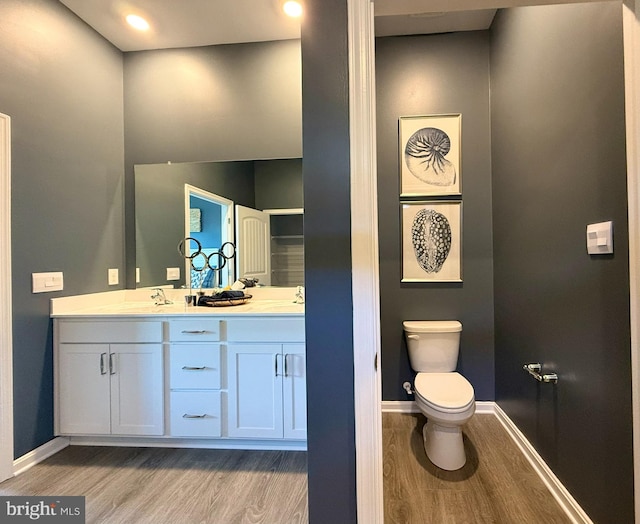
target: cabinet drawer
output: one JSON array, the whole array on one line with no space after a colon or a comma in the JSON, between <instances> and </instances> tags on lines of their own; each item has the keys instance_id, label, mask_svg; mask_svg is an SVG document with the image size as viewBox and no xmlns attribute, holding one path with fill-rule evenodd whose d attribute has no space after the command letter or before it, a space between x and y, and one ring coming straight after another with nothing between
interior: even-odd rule
<instances>
[{"instance_id":1,"label":"cabinet drawer","mask_svg":"<svg viewBox=\"0 0 640 524\"><path fill-rule=\"evenodd\" d=\"M305 339L305 329L304 318L252 318L250 319L232 319L227 321L227 340L239 342L303 342Z\"/></svg>"},{"instance_id":2,"label":"cabinet drawer","mask_svg":"<svg viewBox=\"0 0 640 524\"><path fill-rule=\"evenodd\" d=\"M220 348L218 344L175 344L170 346L170 389L220 389Z\"/></svg>"},{"instance_id":3,"label":"cabinet drawer","mask_svg":"<svg viewBox=\"0 0 640 524\"><path fill-rule=\"evenodd\" d=\"M170 406L171 436L198 437L221 437L221 403L219 391L195 391L191 392L183 391L173 391L170 395Z\"/></svg>"},{"instance_id":4,"label":"cabinet drawer","mask_svg":"<svg viewBox=\"0 0 640 524\"><path fill-rule=\"evenodd\" d=\"M161 321L70 321L60 320L56 323L59 342L76 343L129 343L162 342L163 333Z\"/></svg>"},{"instance_id":5,"label":"cabinet drawer","mask_svg":"<svg viewBox=\"0 0 640 524\"><path fill-rule=\"evenodd\" d=\"M169 325L169 329L170 341L175 341L179 342L190 341L196 342L205 341L216 341L220 340L220 321L209 319L191 319L187 320L172 320Z\"/></svg>"}]
</instances>

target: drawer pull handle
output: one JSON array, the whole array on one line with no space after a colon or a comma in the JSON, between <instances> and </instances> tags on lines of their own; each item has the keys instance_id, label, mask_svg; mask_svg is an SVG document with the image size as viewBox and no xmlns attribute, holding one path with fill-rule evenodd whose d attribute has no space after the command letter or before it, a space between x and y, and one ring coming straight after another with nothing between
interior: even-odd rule
<instances>
[{"instance_id":1,"label":"drawer pull handle","mask_svg":"<svg viewBox=\"0 0 640 524\"><path fill-rule=\"evenodd\" d=\"M115 363L114 355L113 353L109 353L109 369L110 375L114 375L116 374Z\"/></svg>"},{"instance_id":2,"label":"drawer pull handle","mask_svg":"<svg viewBox=\"0 0 640 524\"><path fill-rule=\"evenodd\" d=\"M192 366L183 366L182 368L183 370L194 371L201 371L207 369L206 366L200 366L196 367Z\"/></svg>"},{"instance_id":3,"label":"drawer pull handle","mask_svg":"<svg viewBox=\"0 0 640 524\"><path fill-rule=\"evenodd\" d=\"M105 363L105 361L107 353L101 353L100 358L100 371L101 375L106 375L107 373Z\"/></svg>"},{"instance_id":4,"label":"drawer pull handle","mask_svg":"<svg viewBox=\"0 0 640 524\"><path fill-rule=\"evenodd\" d=\"M208 333L208 331L206 330L182 330L181 333L184 334L192 334L199 335Z\"/></svg>"},{"instance_id":5,"label":"drawer pull handle","mask_svg":"<svg viewBox=\"0 0 640 524\"><path fill-rule=\"evenodd\" d=\"M207 414L189 414L185 413L182 417L186 419L202 419L207 417Z\"/></svg>"}]
</instances>

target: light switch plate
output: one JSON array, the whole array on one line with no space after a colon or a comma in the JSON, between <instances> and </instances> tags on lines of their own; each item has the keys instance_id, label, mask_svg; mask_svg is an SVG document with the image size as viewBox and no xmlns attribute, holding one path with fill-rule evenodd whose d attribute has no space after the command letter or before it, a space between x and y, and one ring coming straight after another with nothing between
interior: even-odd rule
<instances>
[{"instance_id":1,"label":"light switch plate","mask_svg":"<svg viewBox=\"0 0 640 524\"><path fill-rule=\"evenodd\" d=\"M613 253L613 226L612 221L597 223L587 225L587 252L590 254L609 254Z\"/></svg>"},{"instance_id":2,"label":"light switch plate","mask_svg":"<svg viewBox=\"0 0 640 524\"><path fill-rule=\"evenodd\" d=\"M119 272L117 268L111 268L109 269L108 270L108 285L117 285L119 282Z\"/></svg>"},{"instance_id":3,"label":"light switch plate","mask_svg":"<svg viewBox=\"0 0 640 524\"><path fill-rule=\"evenodd\" d=\"M32 293L39 293L57 291L63 290L63 272L45 272L43 273L32 273Z\"/></svg>"},{"instance_id":4,"label":"light switch plate","mask_svg":"<svg viewBox=\"0 0 640 524\"><path fill-rule=\"evenodd\" d=\"M166 278L168 281L175 280L179 280L180 278L180 269L179 267L175 267L173 268L166 268Z\"/></svg>"}]
</instances>

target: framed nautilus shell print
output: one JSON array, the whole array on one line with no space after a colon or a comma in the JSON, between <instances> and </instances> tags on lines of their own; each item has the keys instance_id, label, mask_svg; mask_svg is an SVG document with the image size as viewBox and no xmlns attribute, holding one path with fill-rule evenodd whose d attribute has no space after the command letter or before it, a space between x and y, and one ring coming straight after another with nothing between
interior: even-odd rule
<instances>
[{"instance_id":1,"label":"framed nautilus shell print","mask_svg":"<svg viewBox=\"0 0 640 524\"><path fill-rule=\"evenodd\" d=\"M399 129L400 197L420 196L461 195L461 114L446 114L442 115L400 117Z\"/></svg>"},{"instance_id":2,"label":"framed nautilus shell print","mask_svg":"<svg viewBox=\"0 0 640 524\"><path fill-rule=\"evenodd\" d=\"M405 202L401 204L402 244L402 282L462 282L462 201L441 201L429 202Z\"/></svg>"}]
</instances>

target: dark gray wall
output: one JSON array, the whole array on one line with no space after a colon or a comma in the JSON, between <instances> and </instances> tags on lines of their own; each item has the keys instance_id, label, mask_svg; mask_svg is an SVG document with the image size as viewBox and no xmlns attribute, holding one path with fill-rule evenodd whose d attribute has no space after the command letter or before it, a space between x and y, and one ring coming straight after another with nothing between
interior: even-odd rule
<instances>
[{"instance_id":1,"label":"dark gray wall","mask_svg":"<svg viewBox=\"0 0 640 524\"><path fill-rule=\"evenodd\" d=\"M473 32L426 36L378 38L376 42L376 64L380 278L383 400L407 400L408 396L401 386L404 381L413 379L414 373L410 367L402 327L402 320L427 320L456 319L463 323L458 370L474 385L477 400L494 400L492 223L491 208L491 158L489 92L489 32ZM463 211L463 283L401 283L401 261L399 189L398 120L401 116L440 114L445 113L462 113L462 162L461 171Z\"/></svg>"},{"instance_id":2,"label":"dark gray wall","mask_svg":"<svg viewBox=\"0 0 640 524\"><path fill-rule=\"evenodd\" d=\"M49 0L3 0L0 5L0 111L12 117L12 264L13 298L15 457L20 456L51 439L53 435L52 345L49 301L52 297L107 290L107 268L124 268L123 243L123 140L122 55L58 2ZM31 272L62 271L64 275L64 292L31 294Z\"/></svg>"},{"instance_id":3,"label":"dark gray wall","mask_svg":"<svg viewBox=\"0 0 640 524\"><path fill-rule=\"evenodd\" d=\"M300 42L296 40L126 53L124 60L124 94L125 122L127 287L135 287L134 256L135 251L133 165L138 164L224 160L242 160L301 157L302 149Z\"/></svg>"},{"instance_id":4,"label":"dark gray wall","mask_svg":"<svg viewBox=\"0 0 640 524\"><path fill-rule=\"evenodd\" d=\"M184 185L189 184L234 201L235 204L251 207L255 207L254 182L254 166L252 161L241 161L237 162L214 162L135 165L136 239L136 250L135 254L136 266L140 268L141 279L138 287L172 284L178 288L185 283L184 261L180 256L177 249L178 244L184 237L184 214L185 210ZM166 267L181 267L181 277L179 281L166 282Z\"/></svg>"},{"instance_id":5,"label":"dark gray wall","mask_svg":"<svg viewBox=\"0 0 640 524\"><path fill-rule=\"evenodd\" d=\"M625 147L622 21L620 3L610 3L516 9L500 13L492 29L492 117L497 401L523 432L595 523L633 522L633 477L629 305L628 238ZM589 256L586 252L586 224L613 219L615 253L610 256ZM524 363L536 361L560 376L557 386L537 383L521 369Z\"/></svg>"},{"instance_id":6,"label":"dark gray wall","mask_svg":"<svg viewBox=\"0 0 640 524\"><path fill-rule=\"evenodd\" d=\"M304 231L305 237L306 335L308 414L308 486L309 520L311 524L356 523L356 513L353 350L351 255L349 119L348 75L347 0L310 0L305 3L305 19L302 30L304 143L303 160L305 215Z\"/></svg>"},{"instance_id":7,"label":"dark gray wall","mask_svg":"<svg viewBox=\"0 0 640 524\"><path fill-rule=\"evenodd\" d=\"M262 161L254 162L255 175L256 205L257 209L303 208L303 187L302 158L289 159Z\"/></svg>"}]
</instances>

